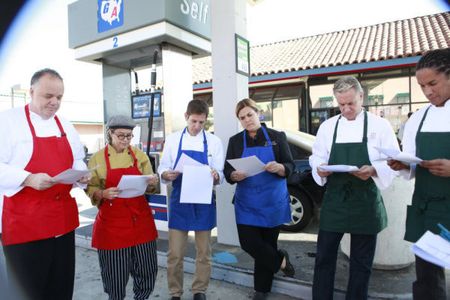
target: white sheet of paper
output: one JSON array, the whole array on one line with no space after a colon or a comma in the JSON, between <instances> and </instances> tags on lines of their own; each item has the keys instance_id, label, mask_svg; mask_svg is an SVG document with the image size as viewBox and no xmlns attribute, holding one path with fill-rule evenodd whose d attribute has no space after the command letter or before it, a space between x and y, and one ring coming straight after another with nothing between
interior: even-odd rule
<instances>
[{"instance_id":1,"label":"white sheet of paper","mask_svg":"<svg viewBox=\"0 0 450 300\"><path fill-rule=\"evenodd\" d=\"M183 173L184 167L187 166L203 166L203 164L193 159L184 153L182 153L176 167L175 167L174 171L179 171L177 172Z\"/></svg>"},{"instance_id":2,"label":"white sheet of paper","mask_svg":"<svg viewBox=\"0 0 450 300\"><path fill-rule=\"evenodd\" d=\"M392 159L397 160L403 162L407 164L411 164L423 162L421 161L423 160L415 156L404 152L400 152L399 150L395 149L390 149L377 147L373 147L387 157L381 159L383 160Z\"/></svg>"},{"instance_id":3,"label":"white sheet of paper","mask_svg":"<svg viewBox=\"0 0 450 300\"><path fill-rule=\"evenodd\" d=\"M195 166L185 165L182 180L180 200L180 203L208 204L211 204L212 196L213 182L213 178L210 167L206 165L199 166Z\"/></svg>"},{"instance_id":4,"label":"white sheet of paper","mask_svg":"<svg viewBox=\"0 0 450 300\"><path fill-rule=\"evenodd\" d=\"M227 160L233 167L235 170L244 172L249 176L253 176L258 174L264 171L264 167L265 165L259 158L254 155L253 156L245 157L244 158L232 159Z\"/></svg>"},{"instance_id":5,"label":"white sheet of paper","mask_svg":"<svg viewBox=\"0 0 450 300\"><path fill-rule=\"evenodd\" d=\"M446 240L440 236L429 231L427 231L416 243L412 245L411 249L416 255L427 261L437 265L445 268L450 269L450 242Z\"/></svg>"},{"instance_id":6,"label":"white sheet of paper","mask_svg":"<svg viewBox=\"0 0 450 300\"><path fill-rule=\"evenodd\" d=\"M59 183L66 184L74 184L84 176L88 175L91 171L92 170L82 170L68 169L64 171L51 178L55 181Z\"/></svg>"},{"instance_id":7,"label":"white sheet of paper","mask_svg":"<svg viewBox=\"0 0 450 300\"><path fill-rule=\"evenodd\" d=\"M318 167L321 171L332 172L349 172L358 171L359 169L358 167L350 165L322 165Z\"/></svg>"},{"instance_id":8,"label":"white sheet of paper","mask_svg":"<svg viewBox=\"0 0 450 300\"><path fill-rule=\"evenodd\" d=\"M117 187L120 191L117 197L124 198L130 198L140 196L144 194L147 188L147 180L151 177L157 175L123 175L120 180Z\"/></svg>"}]
</instances>

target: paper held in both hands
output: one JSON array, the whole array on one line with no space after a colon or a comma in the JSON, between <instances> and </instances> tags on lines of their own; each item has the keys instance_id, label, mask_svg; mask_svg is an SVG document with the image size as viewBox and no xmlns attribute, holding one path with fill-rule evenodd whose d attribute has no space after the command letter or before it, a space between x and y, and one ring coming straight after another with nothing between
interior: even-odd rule
<instances>
[{"instance_id":1,"label":"paper held in both hands","mask_svg":"<svg viewBox=\"0 0 450 300\"><path fill-rule=\"evenodd\" d=\"M123 175L120 180L117 187L120 191L117 197L124 198L129 198L136 197L140 196L144 194L147 188L148 184L148 179L158 175Z\"/></svg>"},{"instance_id":2,"label":"paper held in both hands","mask_svg":"<svg viewBox=\"0 0 450 300\"><path fill-rule=\"evenodd\" d=\"M412 245L412 250L414 254L429 262L444 268L450 269L450 242L446 240L440 236L429 231L427 231L416 243Z\"/></svg>"},{"instance_id":3,"label":"paper held in both hands","mask_svg":"<svg viewBox=\"0 0 450 300\"><path fill-rule=\"evenodd\" d=\"M230 159L226 161L235 169L235 170L244 172L248 176L253 176L258 174L264 172L264 169L265 165L259 158L254 155L252 156L235 159Z\"/></svg>"},{"instance_id":4,"label":"paper held in both hands","mask_svg":"<svg viewBox=\"0 0 450 300\"><path fill-rule=\"evenodd\" d=\"M391 159L399 161L408 164L416 164L422 162L422 159L419 158L413 155L408 153L402 152L396 149L390 149L377 147L373 147L386 157L383 158L383 157L379 160L386 160Z\"/></svg>"}]
</instances>

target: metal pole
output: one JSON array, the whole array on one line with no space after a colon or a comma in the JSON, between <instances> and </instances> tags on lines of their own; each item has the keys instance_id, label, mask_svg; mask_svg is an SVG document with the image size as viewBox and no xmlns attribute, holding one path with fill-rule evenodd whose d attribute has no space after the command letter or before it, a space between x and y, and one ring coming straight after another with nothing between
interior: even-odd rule
<instances>
[{"instance_id":1,"label":"metal pole","mask_svg":"<svg viewBox=\"0 0 450 300\"><path fill-rule=\"evenodd\" d=\"M146 155L150 158L150 152L152 133L153 122L154 106L154 96L156 84L156 66L158 54L158 50L155 50L154 53L153 57L153 61L151 69L151 92L150 109L150 113L148 121L148 132Z\"/></svg>"},{"instance_id":2,"label":"metal pole","mask_svg":"<svg viewBox=\"0 0 450 300\"><path fill-rule=\"evenodd\" d=\"M14 87L11 87L11 108L14 108Z\"/></svg>"}]
</instances>

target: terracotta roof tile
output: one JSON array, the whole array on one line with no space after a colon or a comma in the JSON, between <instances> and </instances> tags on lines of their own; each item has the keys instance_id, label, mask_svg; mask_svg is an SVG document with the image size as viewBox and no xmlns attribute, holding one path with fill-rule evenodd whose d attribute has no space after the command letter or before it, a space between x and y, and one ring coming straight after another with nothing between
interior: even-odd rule
<instances>
[{"instance_id":1,"label":"terracotta roof tile","mask_svg":"<svg viewBox=\"0 0 450 300\"><path fill-rule=\"evenodd\" d=\"M429 50L450 47L450 12L446 12L437 14L390 22L346 30L339 31L251 47L251 71L253 76L344 65L351 64L386 60L420 55ZM199 83L212 82L211 57L204 57L193 60L193 83Z\"/></svg>"}]
</instances>

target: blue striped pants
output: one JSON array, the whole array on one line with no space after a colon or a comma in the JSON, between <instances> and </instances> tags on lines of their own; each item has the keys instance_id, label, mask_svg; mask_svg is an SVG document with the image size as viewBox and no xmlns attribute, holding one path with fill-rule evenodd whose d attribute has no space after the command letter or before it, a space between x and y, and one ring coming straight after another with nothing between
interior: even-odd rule
<instances>
[{"instance_id":1,"label":"blue striped pants","mask_svg":"<svg viewBox=\"0 0 450 300\"><path fill-rule=\"evenodd\" d=\"M147 243L141 244L135 246L114 250L98 250L98 254L104 291L109 295L109 300L121 300L125 298L126 292L126 287L130 274L133 279L133 285L134 299L140 300L143 299L148 299L154 288L158 269L156 247L156 241L152 241Z\"/></svg>"}]
</instances>

